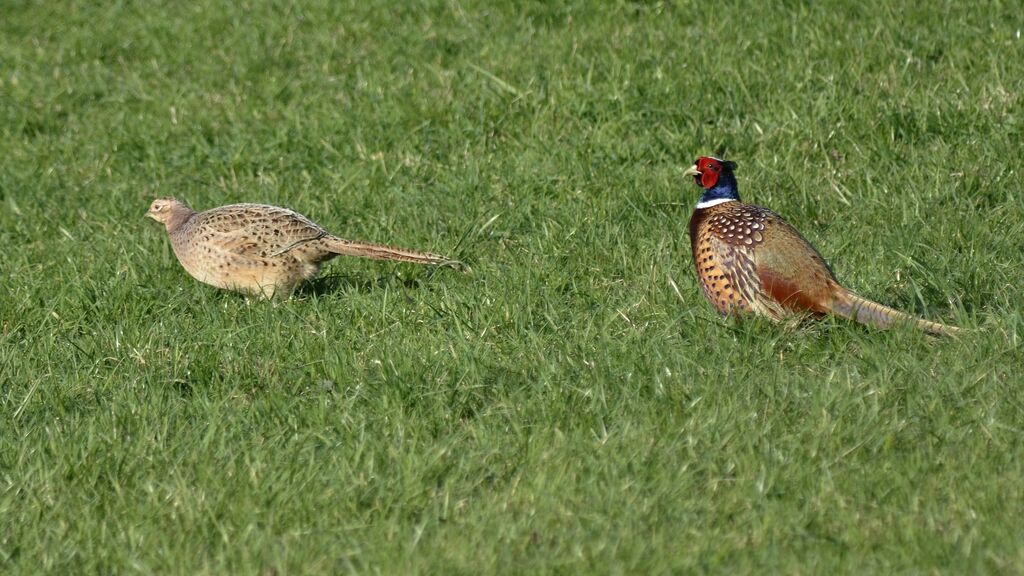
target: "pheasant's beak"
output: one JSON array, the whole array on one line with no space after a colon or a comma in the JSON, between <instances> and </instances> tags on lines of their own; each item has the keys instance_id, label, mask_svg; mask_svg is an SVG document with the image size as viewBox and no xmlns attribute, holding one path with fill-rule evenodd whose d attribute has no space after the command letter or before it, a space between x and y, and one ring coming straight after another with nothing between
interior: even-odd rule
<instances>
[{"instance_id":1,"label":"pheasant's beak","mask_svg":"<svg viewBox=\"0 0 1024 576\"><path fill-rule=\"evenodd\" d=\"M701 174L697 167L697 165L693 165L685 170L683 174L685 176L698 176Z\"/></svg>"}]
</instances>

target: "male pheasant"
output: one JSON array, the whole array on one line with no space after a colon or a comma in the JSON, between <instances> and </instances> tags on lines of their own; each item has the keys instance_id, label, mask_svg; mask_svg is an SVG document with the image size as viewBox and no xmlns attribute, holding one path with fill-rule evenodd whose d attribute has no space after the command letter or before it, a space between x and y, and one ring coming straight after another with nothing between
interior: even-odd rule
<instances>
[{"instance_id":1,"label":"male pheasant","mask_svg":"<svg viewBox=\"0 0 1024 576\"><path fill-rule=\"evenodd\" d=\"M199 281L221 288L267 298L287 297L302 280L314 279L323 263L339 255L425 264L454 265L460 264L441 255L369 243L346 240L332 235L311 220L287 208L257 204L237 204L224 206L197 213L175 198L161 198L153 201L146 215L166 226L174 253L187 272Z\"/></svg>"},{"instance_id":2,"label":"male pheasant","mask_svg":"<svg viewBox=\"0 0 1024 576\"><path fill-rule=\"evenodd\" d=\"M938 334L954 334L958 328L917 318L858 296L839 284L828 265L814 247L776 213L761 207L741 202L734 173L735 163L711 157L701 157L684 173L704 189L689 222L692 253L704 295L722 315L757 313L777 321L791 313L834 314L882 329L899 322L908 322L927 332Z\"/></svg>"}]
</instances>

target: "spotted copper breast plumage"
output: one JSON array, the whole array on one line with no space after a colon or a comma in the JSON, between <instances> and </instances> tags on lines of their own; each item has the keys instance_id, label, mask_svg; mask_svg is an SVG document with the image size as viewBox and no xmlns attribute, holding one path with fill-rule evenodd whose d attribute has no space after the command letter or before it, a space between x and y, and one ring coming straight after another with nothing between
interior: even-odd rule
<instances>
[{"instance_id":1,"label":"spotted copper breast plumage","mask_svg":"<svg viewBox=\"0 0 1024 576\"><path fill-rule=\"evenodd\" d=\"M777 320L795 312L818 314L832 313L884 329L899 321L909 322L931 333L952 334L957 328L917 318L858 296L840 285L826 262L811 244L777 214L768 209L740 202L732 163L709 157L702 157L687 171L705 190L691 217L689 225L692 253L699 281L705 296L720 313L741 315L747 313L759 314Z\"/></svg>"},{"instance_id":2,"label":"spotted copper breast plumage","mask_svg":"<svg viewBox=\"0 0 1024 576\"><path fill-rule=\"evenodd\" d=\"M301 281L315 277L323 263L339 255L346 255L423 264L459 264L454 261L436 254L338 238L304 216L286 208L257 204L239 204L224 206L197 213L175 198L161 198L153 202L147 215L165 224L174 253L187 272L199 281L221 288L263 297L288 296Z\"/></svg>"}]
</instances>

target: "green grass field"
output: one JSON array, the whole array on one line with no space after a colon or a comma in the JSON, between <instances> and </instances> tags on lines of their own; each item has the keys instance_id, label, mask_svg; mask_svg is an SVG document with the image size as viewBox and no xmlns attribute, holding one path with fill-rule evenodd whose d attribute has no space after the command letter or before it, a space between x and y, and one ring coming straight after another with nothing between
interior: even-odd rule
<instances>
[{"instance_id":1,"label":"green grass field","mask_svg":"<svg viewBox=\"0 0 1024 576\"><path fill-rule=\"evenodd\" d=\"M549 573L1024 573L1024 254L1024 40L1019 2L632 3L439 1L258 3L60 2L0 1L0 572L6 574L545 574ZM694 276L685 224L700 190L680 174L697 155L718 152L737 162L743 198L778 211L815 243L847 287L886 304L971 330L961 339L932 338L906 328L881 333L839 319L788 326L721 319L703 299ZM142 217L152 198L170 194L200 210L243 200L291 206L342 236L442 252L469 263L470 273L340 258L289 301L273 307L199 284L178 266L162 227Z\"/></svg>"}]
</instances>

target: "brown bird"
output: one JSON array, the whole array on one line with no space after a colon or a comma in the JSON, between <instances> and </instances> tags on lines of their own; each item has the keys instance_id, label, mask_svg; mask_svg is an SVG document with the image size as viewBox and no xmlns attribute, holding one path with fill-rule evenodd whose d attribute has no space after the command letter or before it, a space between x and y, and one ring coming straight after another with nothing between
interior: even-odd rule
<instances>
[{"instance_id":1,"label":"brown bird","mask_svg":"<svg viewBox=\"0 0 1024 576\"><path fill-rule=\"evenodd\" d=\"M460 263L440 255L338 238L304 216L286 208L257 204L233 204L197 213L176 198L161 198L153 201L146 215L166 226L174 253L185 270L196 279L216 287L267 298L289 296L300 282L314 278L318 274L321 264L339 255L425 264L456 265Z\"/></svg>"},{"instance_id":2,"label":"brown bird","mask_svg":"<svg viewBox=\"0 0 1024 576\"><path fill-rule=\"evenodd\" d=\"M907 322L934 334L954 334L959 328L921 319L858 296L840 285L826 262L811 244L777 214L765 208L741 202L734 173L735 163L711 157L701 157L684 173L705 189L689 221L692 253L704 295L722 315L759 314L777 321L788 315L801 312L819 315L830 313L883 329L899 322Z\"/></svg>"}]
</instances>

